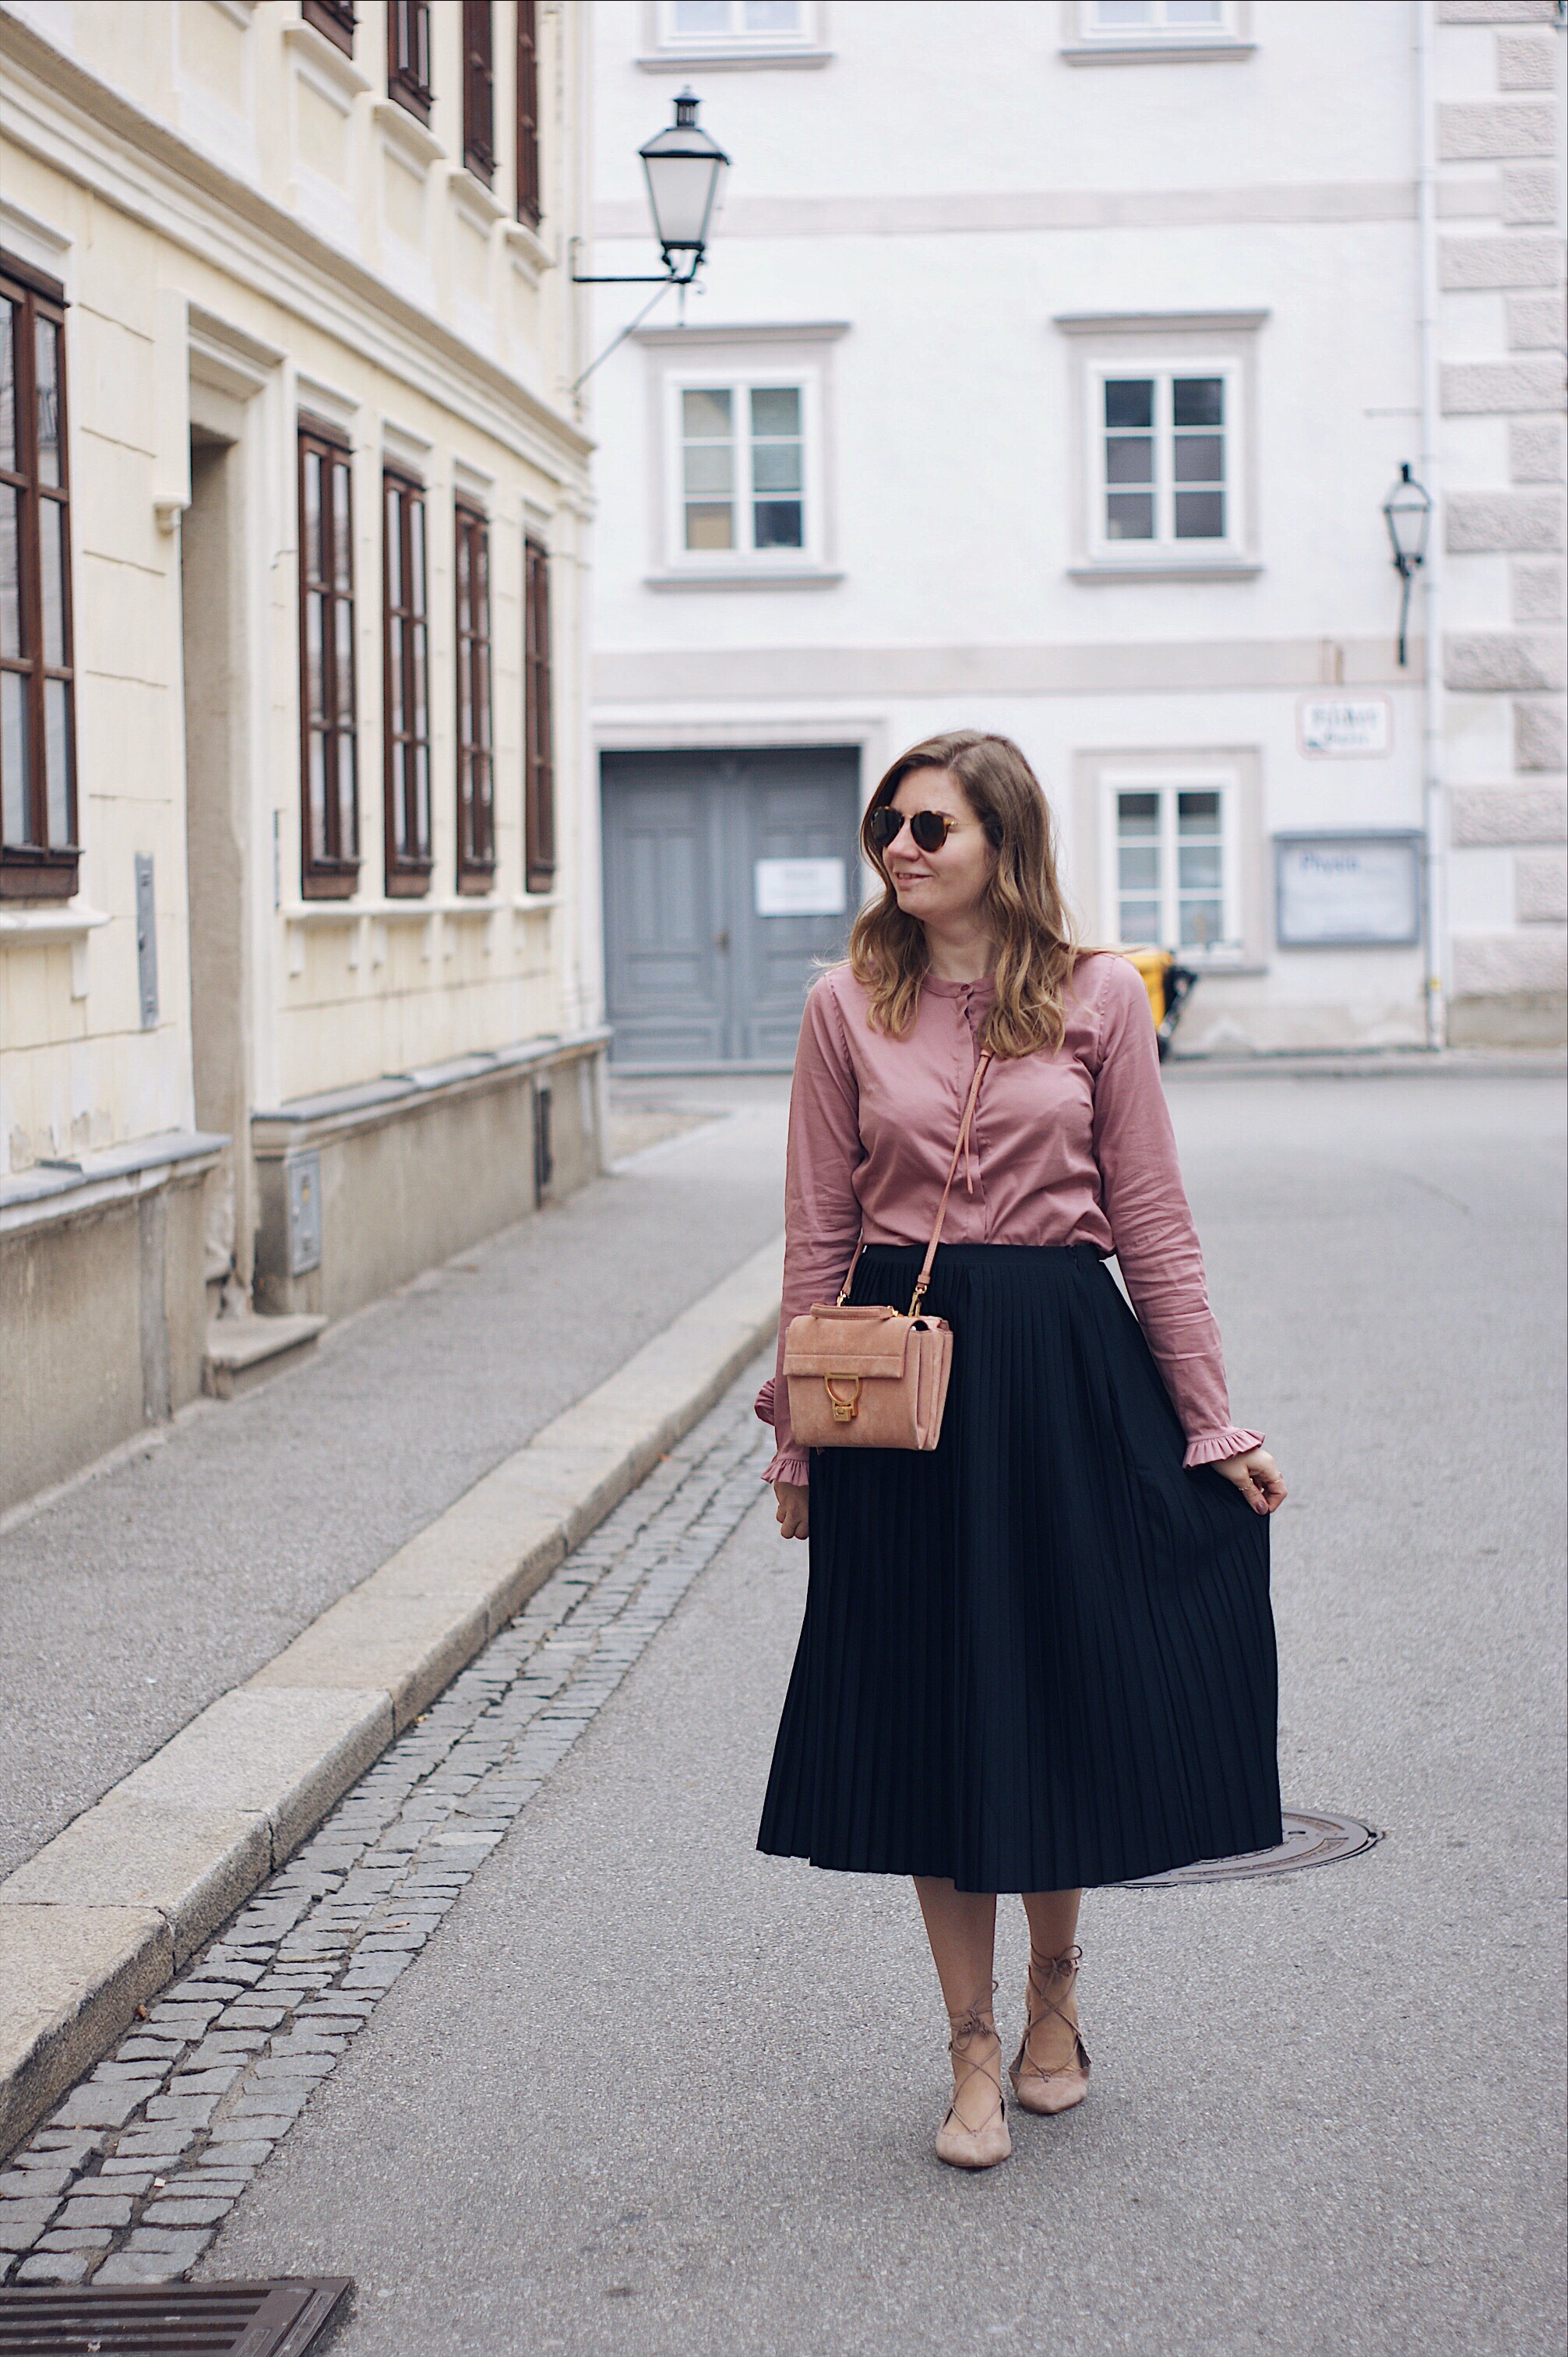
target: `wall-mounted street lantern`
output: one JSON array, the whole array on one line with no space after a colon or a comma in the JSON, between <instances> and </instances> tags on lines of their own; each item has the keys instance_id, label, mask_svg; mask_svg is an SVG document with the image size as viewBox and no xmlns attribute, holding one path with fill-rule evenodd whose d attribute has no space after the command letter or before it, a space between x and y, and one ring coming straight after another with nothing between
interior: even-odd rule
<instances>
[{"instance_id":1,"label":"wall-mounted street lantern","mask_svg":"<svg viewBox=\"0 0 1568 2357\"><path fill-rule=\"evenodd\" d=\"M1381 505L1392 549L1392 562L1402 579L1402 594L1397 661L1402 668L1407 664L1407 630L1412 582L1415 570L1424 564L1433 500L1423 485L1412 478L1408 461L1401 464L1400 479Z\"/></svg>"},{"instance_id":2,"label":"wall-mounted street lantern","mask_svg":"<svg viewBox=\"0 0 1568 2357\"><path fill-rule=\"evenodd\" d=\"M571 276L575 284L628 284L690 285L702 266L721 177L730 159L697 122L698 98L687 88L676 98L674 124L655 135L639 149L653 221L664 266L662 274L596 275L577 273L574 256Z\"/></svg>"}]
</instances>

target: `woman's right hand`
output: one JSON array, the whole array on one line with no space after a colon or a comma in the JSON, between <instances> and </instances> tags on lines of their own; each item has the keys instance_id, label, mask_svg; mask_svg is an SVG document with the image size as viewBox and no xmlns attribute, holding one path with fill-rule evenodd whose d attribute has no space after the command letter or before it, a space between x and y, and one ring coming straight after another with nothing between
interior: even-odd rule
<instances>
[{"instance_id":1,"label":"woman's right hand","mask_svg":"<svg viewBox=\"0 0 1568 2357\"><path fill-rule=\"evenodd\" d=\"M779 1533L783 1538L804 1540L808 1537L808 1507L809 1491L806 1486L780 1480L773 1484Z\"/></svg>"}]
</instances>

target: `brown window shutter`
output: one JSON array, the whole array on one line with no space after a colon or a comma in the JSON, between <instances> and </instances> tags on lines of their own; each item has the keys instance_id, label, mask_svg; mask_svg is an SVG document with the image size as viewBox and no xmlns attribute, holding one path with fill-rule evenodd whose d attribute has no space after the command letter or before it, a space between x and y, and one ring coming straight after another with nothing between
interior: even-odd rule
<instances>
[{"instance_id":1,"label":"brown window shutter","mask_svg":"<svg viewBox=\"0 0 1568 2357\"><path fill-rule=\"evenodd\" d=\"M493 12L492 0L463 0L462 27L464 48L464 161L467 168L489 186L493 178L495 164L494 141L494 101Z\"/></svg>"},{"instance_id":2,"label":"brown window shutter","mask_svg":"<svg viewBox=\"0 0 1568 2357\"><path fill-rule=\"evenodd\" d=\"M539 132L538 49L535 0L517 0L516 110L517 132L516 207L518 218L537 228L542 219L542 188Z\"/></svg>"},{"instance_id":3,"label":"brown window shutter","mask_svg":"<svg viewBox=\"0 0 1568 2357\"><path fill-rule=\"evenodd\" d=\"M524 792L525 884L530 891L548 891L554 879L556 864L548 555L541 544L529 540L525 545L526 587L525 608L525 690L526 694Z\"/></svg>"}]
</instances>

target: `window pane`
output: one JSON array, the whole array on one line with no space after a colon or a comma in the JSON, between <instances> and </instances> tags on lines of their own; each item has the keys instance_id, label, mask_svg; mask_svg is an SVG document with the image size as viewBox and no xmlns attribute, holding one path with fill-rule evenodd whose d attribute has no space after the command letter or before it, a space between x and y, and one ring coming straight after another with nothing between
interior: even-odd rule
<instances>
[{"instance_id":1,"label":"window pane","mask_svg":"<svg viewBox=\"0 0 1568 2357\"><path fill-rule=\"evenodd\" d=\"M798 387L781 388L754 388L751 393L751 429L754 436L799 436L800 430L800 394Z\"/></svg>"},{"instance_id":2,"label":"window pane","mask_svg":"<svg viewBox=\"0 0 1568 2357\"><path fill-rule=\"evenodd\" d=\"M46 499L39 501L40 557L43 656L46 666L63 669L67 662L64 619L64 554L63 540L64 511L59 501Z\"/></svg>"},{"instance_id":3,"label":"window pane","mask_svg":"<svg viewBox=\"0 0 1568 2357\"><path fill-rule=\"evenodd\" d=\"M1129 943L1155 943L1160 940L1161 927L1158 901L1123 900L1119 907L1119 935L1122 942Z\"/></svg>"},{"instance_id":4,"label":"window pane","mask_svg":"<svg viewBox=\"0 0 1568 2357\"><path fill-rule=\"evenodd\" d=\"M422 744L414 749L415 770L415 841L411 847L420 857L428 856L430 849L430 807L428 755L426 748Z\"/></svg>"},{"instance_id":5,"label":"window pane","mask_svg":"<svg viewBox=\"0 0 1568 2357\"><path fill-rule=\"evenodd\" d=\"M1152 380L1106 380L1104 387L1105 424L1108 428L1149 428L1153 423L1154 383Z\"/></svg>"},{"instance_id":6,"label":"window pane","mask_svg":"<svg viewBox=\"0 0 1568 2357\"><path fill-rule=\"evenodd\" d=\"M62 681L53 680L45 682L45 733L48 841L54 846L65 845L73 840L70 822L72 755L69 683Z\"/></svg>"},{"instance_id":7,"label":"window pane","mask_svg":"<svg viewBox=\"0 0 1568 2357\"><path fill-rule=\"evenodd\" d=\"M319 538L321 459L317 452L306 449L304 460L304 494L303 508L304 546L300 554L304 577L307 582L321 578Z\"/></svg>"},{"instance_id":8,"label":"window pane","mask_svg":"<svg viewBox=\"0 0 1568 2357\"><path fill-rule=\"evenodd\" d=\"M743 22L745 31L752 33L793 34L800 29L800 0L744 0Z\"/></svg>"},{"instance_id":9,"label":"window pane","mask_svg":"<svg viewBox=\"0 0 1568 2357\"><path fill-rule=\"evenodd\" d=\"M422 502L416 500L411 503L410 535L410 566L411 592L409 601L411 612L423 618L425 609L424 506Z\"/></svg>"},{"instance_id":10,"label":"window pane","mask_svg":"<svg viewBox=\"0 0 1568 2357\"><path fill-rule=\"evenodd\" d=\"M1219 492L1178 493L1175 500L1175 527L1176 539L1221 539L1225 536L1224 495Z\"/></svg>"},{"instance_id":11,"label":"window pane","mask_svg":"<svg viewBox=\"0 0 1568 2357\"><path fill-rule=\"evenodd\" d=\"M673 28L677 34L725 33L730 29L730 0L674 0Z\"/></svg>"},{"instance_id":12,"label":"window pane","mask_svg":"<svg viewBox=\"0 0 1568 2357\"><path fill-rule=\"evenodd\" d=\"M403 687L407 626L402 619L394 615L390 620L388 640L388 668L390 682L389 724L394 738L403 736L407 728Z\"/></svg>"},{"instance_id":13,"label":"window pane","mask_svg":"<svg viewBox=\"0 0 1568 2357\"><path fill-rule=\"evenodd\" d=\"M1147 436L1129 436L1107 439L1106 447L1106 478L1110 484L1150 484L1153 480L1153 439Z\"/></svg>"},{"instance_id":14,"label":"window pane","mask_svg":"<svg viewBox=\"0 0 1568 2357\"><path fill-rule=\"evenodd\" d=\"M1182 791L1177 797L1177 833L1183 836L1219 834L1220 797L1217 791Z\"/></svg>"},{"instance_id":15,"label":"window pane","mask_svg":"<svg viewBox=\"0 0 1568 2357\"><path fill-rule=\"evenodd\" d=\"M324 716L323 700L322 622L323 601L318 592L307 596L306 609L306 672L305 693L307 725L319 726Z\"/></svg>"},{"instance_id":16,"label":"window pane","mask_svg":"<svg viewBox=\"0 0 1568 2357\"><path fill-rule=\"evenodd\" d=\"M1176 378L1173 382L1173 423L1177 428L1221 425L1223 421L1223 380L1216 377L1188 379Z\"/></svg>"},{"instance_id":17,"label":"window pane","mask_svg":"<svg viewBox=\"0 0 1568 2357\"><path fill-rule=\"evenodd\" d=\"M1220 846L1217 844L1209 845L1181 845L1178 856L1178 885L1181 891L1218 891L1222 883Z\"/></svg>"},{"instance_id":18,"label":"window pane","mask_svg":"<svg viewBox=\"0 0 1568 2357\"><path fill-rule=\"evenodd\" d=\"M335 664L337 696L336 720L340 726L351 728L354 722L353 694L352 609L347 601L341 599L335 602Z\"/></svg>"},{"instance_id":19,"label":"window pane","mask_svg":"<svg viewBox=\"0 0 1568 2357\"><path fill-rule=\"evenodd\" d=\"M353 857L357 845L357 821L354 770L354 744L351 736L343 733L337 739L338 786L338 807L339 856Z\"/></svg>"},{"instance_id":20,"label":"window pane","mask_svg":"<svg viewBox=\"0 0 1568 2357\"><path fill-rule=\"evenodd\" d=\"M731 434L732 395L728 390L688 389L682 393L682 426L685 438L727 437Z\"/></svg>"},{"instance_id":21,"label":"window pane","mask_svg":"<svg viewBox=\"0 0 1568 2357\"><path fill-rule=\"evenodd\" d=\"M38 454L38 479L46 485L58 486L60 482L60 411L59 376L59 329L55 322L40 317L35 321Z\"/></svg>"},{"instance_id":22,"label":"window pane","mask_svg":"<svg viewBox=\"0 0 1568 2357\"><path fill-rule=\"evenodd\" d=\"M28 726L25 681L18 673L0 672L0 832L7 844L24 844L31 840L27 784L27 770Z\"/></svg>"},{"instance_id":23,"label":"window pane","mask_svg":"<svg viewBox=\"0 0 1568 2357\"><path fill-rule=\"evenodd\" d=\"M15 306L0 297L0 467L16 472L15 347Z\"/></svg>"},{"instance_id":24,"label":"window pane","mask_svg":"<svg viewBox=\"0 0 1568 2357\"><path fill-rule=\"evenodd\" d=\"M1107 538L1112 541L1146 541L1154 539L1154 503L1151 496L1119 493L1107 498Z\"/></svg>"},{"instance_id":25,"label":"window pane","mask_svg":"<svg viewBox=\"0 0 1568 2357\"><path fill-rule=\"evenodd\" d=\"M1181 946L1204 947L1223 940L1222 906L1218 899L1198 900L1182 900L1180 911L1179 939Z\"/></svg>"},{"instance_id":26,"label":"window pane","mask_svg":"<svg viewBox=\"0 0 1568 2357\"><path fill-rule=\"evenodd\" d=\"M1159 824L1159 796L1154 792L1123 792L1118 795L1118 834L1122 839L1157 835Z\"/></svg>"},{"instance_id":27,"label":"window pane","mask_svg":"<svg viewBox=\"0 0 1568 2357\"><path fill-rule=\"evenodd\" d=\"M425 629L422 621L411 624L413 643L413 732L423 743L428 737L425 677Z\"/></svg>"},{"instance_id":28,"label":"window pane","mask_svg":"<svg viewBox=\"0 0 1568 2357\"><path fill-rule=\"evenodd\" d=\"M1214 27L1222 25L1220 0L1165 0L1165 22L1172 27Z\"/></svg>"},{"instance_id":29,"label":"window pane","mask_svg":"<svg viewBox=\"0 0 1568 2357\"><path fill-rule=\"evenodd\" d=\"M1174 445L1174 479L1178 483L1217 484L1224 481L1223 440L1219 435L1177 434Z\"/></svg>"},{"instance_id":30,"label":"window pane","mask_svg":"<svg viewBox=\"0 0 1568 2357\"><path fill-rule=\"evenodd\" d=\"M753 452L753 489L757 491L781 491L799 492L801 487L800 445L795 443L754 444Z\"/></svg>"},{"instance_id":31,"label":"window pane","mask_svg":"<svg viewBox=\"0 0 1568 2357\"><path fill-rule=\"evenodd\" d=\"M733 488L733 445L723 443L689 444L684 450L684 488L688 493L709 492L729 492Z\"/></svg>"},{"instance_id":32,"label":"window pane","mask_svg":"<svg viewBox=\"0 0 1568 2357\"><path fill-rule=\"evenodd\" d=\"M22 655L19 565L19 514L22 493L8 487L0 489L0 654L16 659Z\"/></svg>"},{"instance_id":33,"label":"window pane","mask_svg":"<svg viewBox=\"0 0 1568 2357\"><path fill-rule=\"evenodd\" d=\"M754 506L754 542L757 549L775 547L798 548L803 545L801 504L798 501L757 501Z\"/></svg>"},{"instance_id":34,"label":"window pane","mask_svg":"<svg viewBox=\"0 0 1568 2357\"><path fill-rule=\"evenodd\" d=\"M1123 844L1119 852L1118 873L1119 888L1124 893L1133 891L1157 892L1160 880L1159 873L1160 856L1158 845L1130 845Z\"/></svg>"},{"instance_id":35,"label":"window pane","mask_svg":"<svg viewBox=\"0 0 1568 2357\"><path fill-rule=\"evenodd\" d=\"M325 768L328 740L318 733L312 732L308 745L308 837L311 859L319 860L327 854L325 810Z\"/></svg>"},{"instance_id":36,"label":"window pane","mask_svg":"<svg viewBox=\"0 0 1568 2357\"><path fill-rule=\"evenodd\" d=\"M402 533L401 526L402 500L396 490L388 486L385 497L385 562L387 570L386 584L388 603L393 608L401 607L403 601Z\"/></svg>"},{"instance_id":37,"label":"window pane","mask_svg":"<svg viewBox=\"0 0 1568 2357\"><path fill-rule=\"evenodd\" d=\"M1155 0L1098 0L1094 19L1097 28L1111 29L1135 28L1152 26L1155 22Z\"/></svg>"},{"instance_id":38,"label":"window pane","mask_svg":"<svg viewBox=\"0 0 1568 2357\"><path fill-rule=\"evenodd\" d=\"M730 550L733 544L732 511L729 503L690 503L686 510L686 547L690 550Z\"/></svg>"},{"instance_id":39,"label":"window pane","mask_svg":"<svg viewBox=\"0 0 1568 2357\"><path fill-rule=\"evenodd\" d=\"M351 579L351 546L349 515L349 468L346 463L338 462L331 468L334 521L335 524L335 587L345 595L349 589Z\"/></svg>"}]
</instances>

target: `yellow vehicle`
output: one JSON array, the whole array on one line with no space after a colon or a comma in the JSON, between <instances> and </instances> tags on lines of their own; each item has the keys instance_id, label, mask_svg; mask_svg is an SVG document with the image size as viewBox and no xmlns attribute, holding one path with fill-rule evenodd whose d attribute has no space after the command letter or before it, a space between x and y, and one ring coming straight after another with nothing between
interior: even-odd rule
<instances>
[{"instance_id":1,"label":"yellow vehicle","mask_svg":"<svg viewBox=\"0 0 1568 2357\"><path fill-rule=\"evenodd\" d=\"M1164 1060L1181 1010L1197 978L1193 971L1178 964L1173 952L1152 945L1123 948L1122 954L1135 966L1144 983L1155 1024L1159 1057Z\"/></svg>"}]
</instances>

